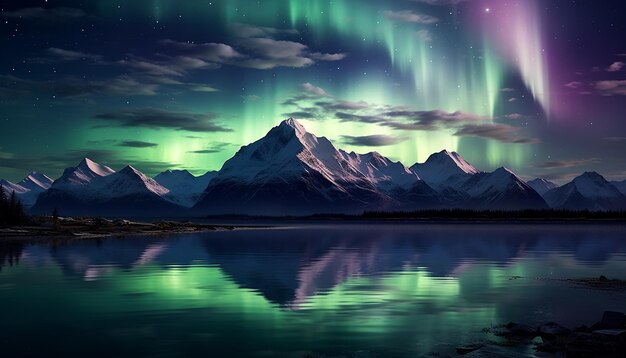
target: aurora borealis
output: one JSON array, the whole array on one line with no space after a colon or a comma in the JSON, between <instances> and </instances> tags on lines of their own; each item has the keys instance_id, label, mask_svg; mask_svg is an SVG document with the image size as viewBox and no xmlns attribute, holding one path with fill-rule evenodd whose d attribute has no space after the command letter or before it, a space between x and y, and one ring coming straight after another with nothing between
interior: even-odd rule
<instances>
[{"instance_id":1,"label":"aurora borealis","mask_svg":"<svg viewBox=\"0 0 626 358\"><path fill-rule=\"evenodd\" d=\"M620 16L626 9L620 1L502 0L238 0L198 1L149 0L41 1L3 2L0 8L3 54L0 61L0 177L15 181L34 169L55 177L86 155L115 169L130 163L151 176L166 169L185 168L197 174L218 168L242 146L259 138L282 119L294 115L313 133L330 138L338 147L359 152L375 150L408 166L441 149L455 150L483 171L506 165L527 178L539 176L561 182L589 169L613 179L626 178L626 168L621 154L626 150L626 69L625 26Z\"/></svg>"}]
</instances>

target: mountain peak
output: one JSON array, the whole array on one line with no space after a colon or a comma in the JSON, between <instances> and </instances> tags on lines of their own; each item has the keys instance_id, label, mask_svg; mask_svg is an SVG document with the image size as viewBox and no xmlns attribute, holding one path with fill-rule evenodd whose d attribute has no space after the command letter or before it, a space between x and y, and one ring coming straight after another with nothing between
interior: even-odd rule
<instances>
[{"instance_id":1,"label":"mountain peak","mask_svg":"<svg viewBox=\"0 0 626 358\"><path fill-rule=\"evenodd\" d=\"M33 171L22 180L19 184L20 185L30 190L34 190L38 191L45 190L49 189L53 182L53 180L44 174Z\"/></svg>"},{"instance_id":2,"label":"mountain peak","mask_svg":"<svg viewBox=\"0 0 626 358\"><path fill-rule=\"evenodd\" d=\"M453 151L444 150L430 155L425 163L417 163L410 168L422 179L433 184L438 184L445 183L450 177L473 175L481 172L466 161L457 153Z\"/></svg>"},{"instance_id":3,"label":"mountain peak","mask_svg":"<svg viewBox=\"0 0 626 358\"><path fill-rule=\"evenodd\" d=\"M540 178L535 178L537 179L530 180L526 182L526 183L538 193L543 196L548 191L556 188L560 186L553 182L546 179Z\"/></svg>"},{"instance_id":4,"label":"mountain peak","mask_svg":"<svg viewBox=\"0 0 626 358\"><path fill-rule=\"evenodd\" d=\"M286 127L291 128L295 130L296 134L301 135L305 133L306 133L306 129L304 127L301 123L292 117L290 117L280 123L279 128L284 127Z\"/></svg>"},{"instance_id":5,"label":"mountain peak","mask_svg":"<svg viewBox=\"0 0 626 358\"><path fill-rule=\"evenodd\" d=\"M588 179L592 179L599 180L604 179L604 177L598 173L594 171L592 172L585 172L574 179L574 180L579 179L584 179L582 178Z\"/></svg>"},{"instance_id":6,"label":"mountain peak","mask_svg":"<svg viewBox=\"0 0 626 358\"><path fill-rule=\"evenodd\" d=\"M516 175L516 174L509 169L505 167L499 167L493 172L499 174Z\"/></svg>"},{"instance_id":7,"label":"mountain peak","mask_svg":"<svg viewBox=\"0 0 626 358\"><path fill-rule=\"evenodd\" d=\"M104 165L99 164L88 158L84 158L79 164L77 168L90 172L99 176L107 176L115 172L114 170Z\"/></svg>"}]
</instances>

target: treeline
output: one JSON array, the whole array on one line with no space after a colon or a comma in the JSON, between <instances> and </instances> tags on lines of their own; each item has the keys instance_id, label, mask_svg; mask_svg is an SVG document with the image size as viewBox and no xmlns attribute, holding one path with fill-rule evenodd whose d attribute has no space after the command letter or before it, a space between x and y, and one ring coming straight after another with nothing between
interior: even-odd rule
<instances>
[{"instance_id":1,"label":"treeline","mask_svg":"<svg viewBox=\"0 0 626 358\"><path fill-rule=\"evenodd\" d=\"M15 192L12 192L9 196L2 186L0 186L0 227L12 226L19 225L23 224L27 222L27 216L24 211L21 203L16 197Z\"/></svg>"},{"instance_id":2,"label":"treeline","mask_svg":"<svg viewBox=\"0 0 626 358\"><path fill-rule=\"evenodd\" d=\"M479 220L502 219L578 219L586 220L589 219L596 220L626 220L626 211L601 211L579 210L561 210L547 209L535 210L531 209L525 210L483 210L461 209L435 209L431 210L421 210L405 212L393 212L371 211L363 213L360 217L366 219L458 219Z\"/></svg>"}]
</instances>

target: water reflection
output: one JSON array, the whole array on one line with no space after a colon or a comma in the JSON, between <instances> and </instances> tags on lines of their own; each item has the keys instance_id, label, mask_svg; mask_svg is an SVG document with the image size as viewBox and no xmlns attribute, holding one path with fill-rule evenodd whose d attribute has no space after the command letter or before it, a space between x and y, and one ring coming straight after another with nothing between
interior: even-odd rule
<instances>
[{"instance_id":1,"label":"water reflection","mask_svg":"<svg viewBox=\"0 0 626 358\"><path fill-rule=\"evenodd\" d=\"M415 356L433 351L452 352L456 343L481 338L481 328L512 320L534 323L553 319L572 325L593 322L604 309L626 310L625 294L585 290L541 281L536 277L585 277L605 275L626 280L626 229L620 226L498 225L320 225L175 236L69 242L52 246L42 245L1 244L0 252L0 315L16 323L9 329L0 327L0 339L8 348L19 349L21 335L32 338L32 324L44 325L35 334L40 342L32 349L68 354L89 352L105 356L113 353L102 339L128 346L128 355L148 353L170 356L210 352L234 355L301 356L308 354L347 355L366 350L370 356ZM71 336L80 344L70 347L57 344L58 325L63 326L64 342Z\"/></svg>"}]
</instances>

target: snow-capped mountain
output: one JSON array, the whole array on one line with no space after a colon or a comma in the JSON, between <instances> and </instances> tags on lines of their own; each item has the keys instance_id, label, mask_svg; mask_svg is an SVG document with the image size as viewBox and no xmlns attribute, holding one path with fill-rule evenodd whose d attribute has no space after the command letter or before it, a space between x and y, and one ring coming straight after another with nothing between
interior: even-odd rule
<instances>
[{"instance_id":1,"label":"snow-capped mountain","mask_svg":"<svg viewBox=\"0 0 626 358\"><path fill-rule=\"evenodd\" d=\"M11 193L15 192L16 197L26 209L32 207L36 201L39 194L47 190L52 185L52 180L45 175L36 172L32 172L21 181L16 184L6 180L0 180L0 184L4 189L7 195L11 195Z\"/></svg>"},{"instance_id":2,"label":"snow-capped mountain","mask_svg":"<svg viewBox=\"0 0 626 358\"><path fill-rule=\"evenodd\" d=\"M84 158L79 164L78 166L65 169L65 170L61 177L55 180L50 189L57 190L63 188L67 188L70 190L75 187L87 186L94 178L103 177L113 174L115 171L108 167L97 163L88 158Z\"/></svg>"},{"instance_id":3,"label":"snow-capped mountain","mask_svg":"<svg viewBox=\"0 0 626 358\"><path fill-rule=\"evenodd\" d=\"M197 202L209 183L216 175L218 171L210 171L202 175L197 177L186 170L167 170L157 175L154 179L158 183L169 190L168 198L172 201L179 203L184 206L191 207Z\"/></svg>"},{"instance_id":4,"label":"snow-capped mountain","mask_svg":"<svg viewBox=\"0 0 626 358\"><path fill-rule=\"evenodd\" d=\"M43 174L36 172L32 172L28 175L21 181L18 184L23 187L34 192L41 192L47 190L52 186L53 180L47 176Z\"/></svg>"},{"instance_id":5,"label":"snow-capped mountain","mask_svg":"<svg viewBox=\"0 0 626 358\"><path fill-rule=\"evenodd\" d=\"M624 181L612 181L611 184L617 188L622 194L626 195L626 180L622 180Z\"/></svg>"},{"instance_id":6,"label":"snow-capped mountain","mask_svg":"<svg viewBox=\"0 0 626 358\"><path fill-rule=\"evenodd\" d=\"M389 190L398 187L406 189L411 187L420 180L419 176L401 163L392 161L376 152L372 152L365 154L358 154L354 152L348 153L342 150L339 150L344 159L356 168L371 181L376 184L377 188L384 190Z\"/></svg>"},{"instance_id":7,"label":"snow-capped mountain","mask_svg":"<svg viewBox=\"0 0 626 358\"><path fill-rule=\"evenodd\" d=\"M544 194L545 199L551 208L559 209L580 210L620 210L626 208L626 196L599 174L595 172L587 172L579 176L569 183L549 191Z\"/></svg>"},{"instance_id":8,"label":"snow-capped mountain","mask_svg":"<svg viewBox=\"0 0 626 358\"><path fill-rule=\"evenodd\" d=\"M175 215L180 212L182 208L166 199L169 191L154 180L131 166L128 166L117 172L108 167L94 162L86 158L76 167L66 169L63 175L55 181L49 190L41 194L31 212L43 214L49 214L56 208L62 215L143 216Z\"/></svg>"},{"instance_id":9,"label":"snow-capped mountain","mask_svg":"<svg viewBox=\"0 0 626 358\"><path fill-rule=\"evenodd\" d=\"M481 172L466 161L456 152L451 152L444 150L430 155L426 162L413 164L410 169L417 174L420 178L433 187L439 188L456 187L459 183Z\"/></svg>"},{"instance_id":10,"label":"snow-capped mountain","mask_svg":"<svg viewBox=\"0 0 626 358\"><path fill-rule=\"evenodd\" d=\"M533 189L514 173L506 168L502 167L490 173L478 173L463 182L459 186L459 190L467 195L467 203L470 208L479 209L510 210L527 209L545 209L548 207L542 197Z\"/></svg>"},{"instance_id":11,"label":"snow-capped mountain","mask_svg":"<svg viewBox=\"0 0 626 358\"><path fill-rule=\"evenodd\" d=\"M243 147L216 172L209 172L197 178L185 170L167 170L153 179L131 166L117 171L86 158L75 167L67 168L56 181L34 171L18 184L0 180L7 193L15 192L25 207L35 204L30 211L37 214L50 214L56 207L62 215L115 216L119 217L203 215L235 214L240 215L308 215L318 213L360 213L364 211L394 211L445 208L508 210L557 208L598 210L621 209L626 208L626 197L616 186L626 186L626 181L612 184L596 173L586 173L561 187L544 179L535 179L527 183L509 169L500 168L492 172L481 172L466 161L458 153L445 150L431 155L425 163L416 164L410 169L375 152L360 154L337 149L328 139L311 134L296 120L289 118L270 130L263 138Z\"/></svg>"},{"instance_id":12,"label":"snow-capped mountain","mask_svg":"<svg viewBox=\"0 0 626 358\"><path fill-rule=\"evenodd\" d=\"M22 194L27 193L29 190L25 188L20 185L13 183L7 180L1 179L0 180L0 186L2 186L4 190L6 195L9 196L14 192L15 192L16 196Z\"/></svg>"},{"instance_id":13,"label":"snow-capped mountain","mask_svg":"<svg viewBox=\"0 0 626 358\"><path fill-rule=\"evenodd\" d=\"M299 215L330 212L337 213L357 213L367 209L383 210L397 207L401 204L386 190L391 188L390 178L399 178L398 187L412 188L411 183L419 182L419 178L406 171L403 167L373 153L361 156L340 151L327 139L308 133L300 123L291 118L270 130L265 137L240 149L232 158L227 161L209 185L195 208L201 214L229 213L267 215Z\"/></svg>"},{"instance_id":14,"label":"snow-capped mountain","mask_svg":"<svg viewBox=\"0 0 626 358\"><path fill-rule=\"evenodd\" d=\"M555 183L545 179L537 178L536 179L525 182L531 187L538 193L543 196L544 194L550 190L554 189L558 187L558 184Z\"/></svg>"}]
</instances>

